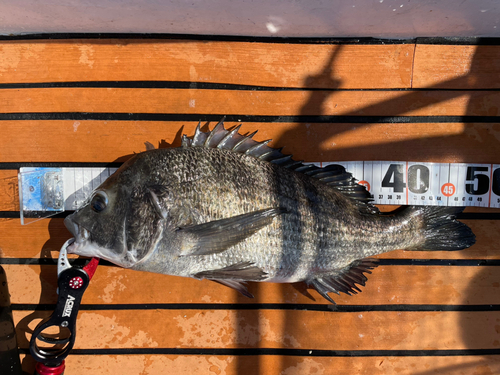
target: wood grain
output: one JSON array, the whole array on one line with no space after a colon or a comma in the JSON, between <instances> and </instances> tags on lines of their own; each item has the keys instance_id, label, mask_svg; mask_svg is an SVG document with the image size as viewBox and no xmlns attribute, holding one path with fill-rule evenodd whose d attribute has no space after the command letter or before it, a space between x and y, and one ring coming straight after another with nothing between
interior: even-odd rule
<instances>
[{"instance_id":1,"label":"wood grain","mask_svg":"<svg viewBox=\"0 0 500 375\"><path fill-rule=\"evenodd\" d=\"M187 303L208 304L233 303L252 304L256 303L319 304L329 304L313 289L306 290L305 284L249 283L249 290L256 297L252 299L243 296L231 289L207 280L200 281L190 278L177 277L123 269L116 267L100 266L84 296L83 304L109 304L112 310L114 304L178 304ZM434 305L481 305L500 304L500 276L495 266L378 266L368 278L366 285L358 295L352 296L331 294L332 298L340 305L397 305L401 304ZM15 304L41 303L45 304L56 303L57 276L56 266L20 265L9 265L4 266L9 278L9 287L12 295L11 302Z\"/></svg>"},{"instance_id":2,"label":"wood grain","mask_svg":"<svg viewBox=\"0 0 500 375\"><path fill-rule=\"evenodd\" d=\"M412 88L441 89L500 89L500 46L437 45L417 45L415 50L413 79L412 84Z\"/></svg>"},{"instance_id":3,"label":"wood grain","mask_svg":"<svg viewBox=\"0 0 500 375\"><path fill-rule=\"evenodd\" d=\"M334 88L409 88L414 46L406 44L400 45L329 45L287 44L166 40L90 40L21 42L13 41L0 43L0 83L66 82L85 81L174 81L203 82L284 87Z\"/></svg>"},{"instance_id":4,"label":"wood grain","mask_svg":"<svg viewBox=\"0 0 500 375\"><path fill-rule=\"evenodd\" d=\"M111 310L107 311L80 311L77 324L78 338L75 343L74 349L125 348L278 348L321 350L449 350L498 348L500 340L498 325L498 312L396 312L392 311L352 313L279 310L243 310L239 311L217 310L158 310L136 311ZM13 311L14 324L22 327L17 333L21 349L25 347L25 330L33 329L36 323L35 318L41 319L48 316L50 312ZM30 322L26 328L27 315Z\"/></svg>"},{"instance_id":5,"label":"wood grain","mask_svg":"<svg viewBox=\"0 0 500 375\"><path fill-rule=\"evenodd\" d=\"M323 115L356 116L498 116L500 104L500 93L487 91L325 91L318 90L276 91L231 90L166 89L117 88L35 88L31 89L0 89L0 113L39 112L93 112L116 113L166 113L201 114L279 116L306 116Z\"/></svg>"},{"instance_id":6,"label":"wood grain","mask_svg":"<svg viewBox=\"0 0 500 375\"><path fill-rule=\"evenodd\" d=\"M441 162L494 163L499 161L497 148L500 137L500 124L470 123L362 124L329 123L243 123L240 133L249 133L259 129L256 140L273 139L272 147L286 146L285 152L293 154L296 159L310 161L398 160ZM101 162L124 161L135 152L145 151L144 141L150 142L156 146L170 145L179 146L181 134L193 135L197 122L101 121L56 120L48 121L3 121L3 135L0 139L0 162L38 162L42 161L61 162Z\"/></svg>"},{"instance_id":7,"label":"wood grain","mask_svg":"<svg viewBox=\"0 0 500 375\"><path fill-rule=\"evenodd\" d=\"M228 375L232 374L245 375L251 375L261 373L272 375L301 375L310 374L325 375L329 374L344 375L426 375L436 374L461 375L473 374L484 375L500 373L500 356L490 356L486 357L474 356L408 357L332 357L256 356L202 356L198 355L188 356L164 355L100 355L94 356L72 355L66 360L66 365L73 375L84 375L91 371L97 371L103 375L114 375L123 372L125 367L132 374L162 374L168 369L172 374L181 375ZM23 360L23 370L32 374L35 365L29 359Z\"/></svg>"}]
</instances>

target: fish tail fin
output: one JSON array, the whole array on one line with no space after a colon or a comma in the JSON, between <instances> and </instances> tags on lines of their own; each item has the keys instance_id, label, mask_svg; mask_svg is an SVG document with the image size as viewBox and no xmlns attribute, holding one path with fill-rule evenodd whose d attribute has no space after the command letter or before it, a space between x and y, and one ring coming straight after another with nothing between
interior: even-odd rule
<instances>
[{"instance_id":1,"label":"fish tail fin","mask_svg":"<svg viewBox=\"0 0 500 375\"><path fill-rule=\"evenodd\" d=\"M475 243L475 235L467 225L456 220L456 216L464 210L464 207L449 207L427 206L410 206L405 210L405 214L413 217L418 216L422 221L423 240L419 245L407 250L440 251L450 251L466 249Z\"/></svg>"}]
</instances>

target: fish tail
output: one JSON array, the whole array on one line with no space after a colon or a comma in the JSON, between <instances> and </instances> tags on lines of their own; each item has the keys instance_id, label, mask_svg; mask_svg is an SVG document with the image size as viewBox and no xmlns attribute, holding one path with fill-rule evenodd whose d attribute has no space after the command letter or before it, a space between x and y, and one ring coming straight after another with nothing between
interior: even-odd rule
<instances>
[{"instance_id":1,"label":"fish tail","mask_svg":"<svg viewBox=\"0 0 500 375\"><path fill-rule=\"evenodd\" d=\"M448 251L461 250L472 246L475 242L475 235L467 225L456 220L456 215L460 214L464 209L464 207L448 207L426 206L410 206L405 211L405 215L418 216L422 223L422 241L419 245L407 250L416 250L431 251L435 250L442 251Z\"/></svg>"}]
</instances>

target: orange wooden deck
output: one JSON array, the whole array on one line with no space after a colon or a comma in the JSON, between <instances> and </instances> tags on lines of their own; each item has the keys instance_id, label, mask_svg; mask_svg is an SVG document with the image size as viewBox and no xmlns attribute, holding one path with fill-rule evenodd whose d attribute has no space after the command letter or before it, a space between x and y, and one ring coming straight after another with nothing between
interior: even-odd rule
<instances>
[{"instance_id":1,"label":"orange wooden deck","mask_svg":"<svg viewBox=\"0 0 500 375\"><path fill-rule=\"evenodd\" d=\"M145 151L144 143L180 146L180 134L192 135L198 120L229 115L231 125L244 118L243 132L259 131L256 140L273 139L273 144L306 161L379 160L486 163L500 163L500 120L495 122L500 106L500 46L414 43L372 44L324 44L155 39L91 40L0 41L0 259L7 273L20 349L26 354L31 330L52 311L56 300L56 266L51 261L69 235L60 218L47 219L22 227L18 218L17 168L33 162L61 163L122 162L135 152ZM470 208L467 223L477 235L477 245L460 252L392 252L379 256L387 261L373 271L361 295L336 297L337 307L328 306L316 292L302 285L252 284L249 289L256 296L252 301L216 283L132 271L100 265L83 299L74 354L67 358L67 374L83 374L91 371L102 374L362 374L500 374L500 292L499 209ZM23 368L32 373L34 361L23 353ZM340 122L323 122L321 116L339 116ZM405 122L404 116L420 116L417 121Z\"/></svg>"}]
</instances>

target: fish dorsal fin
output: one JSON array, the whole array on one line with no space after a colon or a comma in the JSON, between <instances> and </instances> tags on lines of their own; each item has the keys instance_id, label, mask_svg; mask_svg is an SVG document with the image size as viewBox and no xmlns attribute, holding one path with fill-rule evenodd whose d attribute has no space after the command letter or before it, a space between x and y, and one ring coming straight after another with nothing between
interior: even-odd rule
<instances>
[{"instance_id":1,"label":"fish dorsal fin","mask_svg":"<svg viewBox=\"0 0 500 375\"><path fill-rule=\"evenodd\" d=\"M155 146L149 142L146 142L144 143L147 151L154 150L155 148Z\"/></svg>"},{"instance_id":2,"label":"fish dorsal fin","mask_svg":"<svg viewBox=\"0 0 500 375\"><path fill-rule=\"evenodd\" d=\"M335 304L334 300L327 294L332 292L339 295L342 292L349 295L356 294L362 290L355 284L364 286L367 279L364 273L372 274L370 270L378 266L378 260L373 258L367 258L365 259L357 260L335 274L318 277L308 281L308 284L312 286L327 300Z\"/></svg>"},{"instance_id":3,"label":"fish dorsal fin","mask_svg":"<svg viewBox=\"0 0 500 375\"><path fill-rule=\"evenodd\" d=\"M330 186L334 187L348 197L354 200L360 211L366 213L378 213L378 209L374 206L370 204L372 197L364 186L358 184L351 173L347 172L342 165L332 164L322 168L311 164L305 164L301 161L294 160L291 155L286 155L282 153L282 149L273 148L268 146L269 140L258 142L252 139L256 132L246 136L239 133L240 125L232 130L226 130L222 119L214 128L212 131L204 132L201 129L201 121L198 125L192 138L183 135L182 140L182 147L197 147L218 148L252 156L258 159L272 163L280 166L315 178Z\"/></svg>"}]
</instances>

